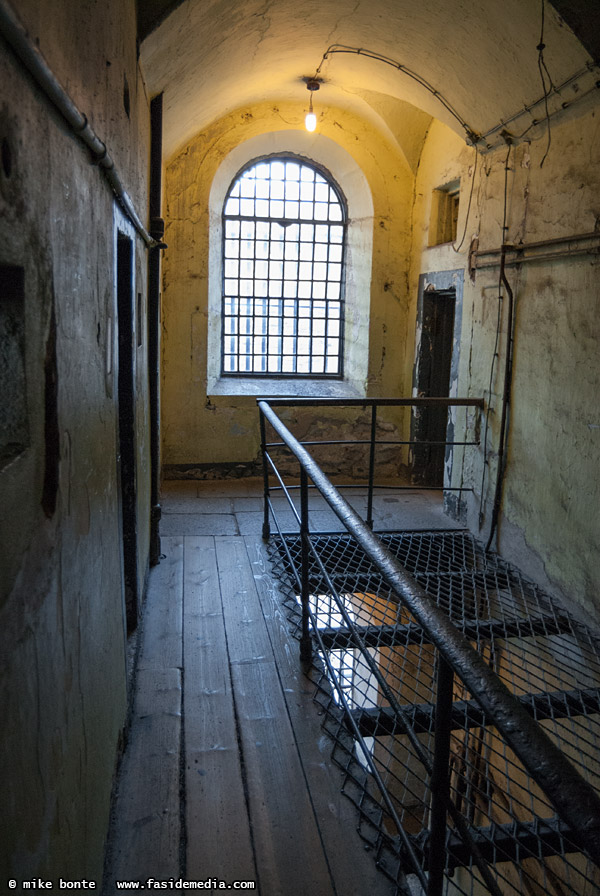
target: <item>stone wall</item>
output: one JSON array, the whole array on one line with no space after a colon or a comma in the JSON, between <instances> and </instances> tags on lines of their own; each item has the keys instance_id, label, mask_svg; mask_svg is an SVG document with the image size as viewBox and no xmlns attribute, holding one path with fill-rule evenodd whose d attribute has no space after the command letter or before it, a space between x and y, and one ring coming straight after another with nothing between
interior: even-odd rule
<instances>
[{"instance_id":1,"label":"stone wall","mask_svg":"<svg viewBox=\"0 0 600 896\"><path fill-rule=\"evenodd\" d=\"M141 591L147 570L149 500L144 246L123 216L99 168L4 43L0 49L0 141L3 149L0 176L0 264L4 283L18 281L13 306L21 335L2 330L3 356L13 353L13 365L3 369L3 391L24 393L10 413L21 418L18 441L4 453L0 471L2 567L0 609L3 818L0 865L2 878L93 879L100 885L113 773L126 707L125 643L117 446L117 432L115 251L118 228L133 240L136 296L142 294L135 335L138 539L137 564ZM146 217L148 130L148 103L136 62L135 3L112 0L102 6L73 2L49 4L23 0L18 5L20 19L54 73L106 145L142 219Z\"/></svg>"},{"instance_id":2,"label":"stone wall","mask_svg":"<svg viewBox=\"0 0 600 896\"><path fill-rule=\"evenodd\" d=\"M507 462L497 542L500 551L527 569L537 580L574 601L588 618L600 618L597 548L600 540L600 476L600 431L599 422L600 364L598 359L600 286L597 249L568 257L564 250L582 247L582 243L541 246L535 254L551 253L556 257L507 266L507 277L515 297L514 359ZM508 244L524 244L598 231L600 220L600 120L597 110L589 110L576 119L552 123L550 150L542 166L548 143L545 134L534 141L480 156L475 170L475 153L440 124L432 126L420 163L416 192L411 296L416 304L419 274L461 267L465 270L458 392L462 395L484 396L490 409L485 459L483 449L457 457L453 469L454 484L474 489L463 505L472 530L487 541L496 476L507 332L507 291L503 286L499 300L499 254L479 257L479 266L470 278L468 253L473 239L477 239L480 253L500 247L505 214ZM459 177L461 184L458 242L465 233L464 245L457 254L450 245L428 248L432 190ZM465 232L465 218L473 176L475 188ZM496 362L492 371L500 300L500 323ZM485 434L485 414L480 431ZM599 245L592 238L586 245Z\"/></svg>"}]
</instances>

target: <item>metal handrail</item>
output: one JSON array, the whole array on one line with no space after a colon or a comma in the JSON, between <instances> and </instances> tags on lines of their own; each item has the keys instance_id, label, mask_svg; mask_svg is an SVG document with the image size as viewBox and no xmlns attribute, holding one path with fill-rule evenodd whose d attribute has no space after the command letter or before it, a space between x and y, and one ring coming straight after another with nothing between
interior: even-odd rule
<instances>
[{"instance_id":1,"label":"metal handrail","mask_svg":"<svg viewBox=\"0 0 600 896\"><path fill-rule=\"evenodd\" d=\"M600 797L576 770L445 614L386 548L332 484L307 451L280 420L266 399L258 399L262 438L265 447L265 420L269 423L285 445L296 457L304 476L309 477L340 521L361 547L386 581L400 597L437 649L447 665L460 677L471 694L517 756L530 776L542 790L570 830L578 846L597 864L600 853ZM263 459L266 475L270 461L265 448ZM306 537L308 532L308 521L304 520L302 528ZM314 400L304 400L305 404L320 404Z\"/></svg>"}]
</instances>

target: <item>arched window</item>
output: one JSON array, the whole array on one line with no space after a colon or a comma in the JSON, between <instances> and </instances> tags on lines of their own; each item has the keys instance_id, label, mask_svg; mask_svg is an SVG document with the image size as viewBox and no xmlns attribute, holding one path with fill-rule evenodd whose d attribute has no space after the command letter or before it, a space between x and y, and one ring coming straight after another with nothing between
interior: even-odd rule
<instances>
[{"instance_id":1,"label":"arched window","mask_svg":"<svg viewBox=\"0 0 600 896\"><path fill-rule=\"evenodd\" d=\"M222 329L222 376L339 378L343 376L344 292L344 261L346 234L346 202L339 188L325 171L300 158L285 154L253 161L237 175L226 195L223 210L223 254Z\"/></svg>"}]
</instances>

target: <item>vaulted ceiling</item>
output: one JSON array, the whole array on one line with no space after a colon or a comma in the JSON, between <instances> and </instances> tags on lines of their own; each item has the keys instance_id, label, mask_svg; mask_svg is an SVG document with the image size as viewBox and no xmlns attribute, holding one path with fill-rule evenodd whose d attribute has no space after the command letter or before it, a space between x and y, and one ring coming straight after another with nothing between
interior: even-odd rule
<instances>
[{"instance_id":1,"label":"vaulted ceiling","mask_svg":"<svg viewBox=\"0 0 600 896\"><path fill-rule=\"evenodd\" d=\"M308 98L305 80L318 70L323 83L314 103L349 110L386 130L397 131L400 120L422 128L432 115L465 137L471 132L480 135L504 126L517 133L544 115L538 47L543 32L546 83L564 89L549 98L555 109L594 89L599 74L592 61L600 56L597 33L598 4L589 0L544 2L537 0L383 0L259 0L187 0L174 3L167 0L140 0L138 18L141 42L140 57L150 94L164 93L164 149L168 158L192 137L229 112L258 104L290 101L306 106ZM322 59L330 45L344 45L355 52L335 52ZM398 69L373 56L383 57L402 66ZM522 109L538 103L529 114ZM567 25L567 17L582 39Z\"/></svg>"}]
</instances>

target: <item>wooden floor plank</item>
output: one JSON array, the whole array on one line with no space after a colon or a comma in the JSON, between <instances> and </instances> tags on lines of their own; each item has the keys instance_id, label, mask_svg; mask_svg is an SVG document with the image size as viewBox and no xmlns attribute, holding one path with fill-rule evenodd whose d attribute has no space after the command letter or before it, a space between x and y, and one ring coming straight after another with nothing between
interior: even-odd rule
<instances>
[{"instance_id":1,"label":"wooden floor plank","mask_svg":"<svg viewBox=\"0 0 600 896\"><path fill-rule=\"evenodd\" d=\"M261 893L303 896L307 893L318 893L322 896L335 893L323 849L293 735L286 712L282 694L276 690L277 674L274 662L232 664L236 704L239 717L253 834Z\"/></svg>"},{"instance_id":2,"label":"wooden floor plank","mask_svg":"<svg viewBox=\"0 0 600 896\"><path fill-rule=\"evenodd\" d=\"M229 882L235 880L257 880L240 758L219 582L213 537L187 537L185 541L184 602L184 648L185 680L184 687L187 877L198 880L216 877Z\"/></svg>"},{"instance_id":3,"label":"wooden floor plank","mask_svg":"<svg viewBox=\"0 0 600 896\"><path fill-rule=\"evenodd\" d=\"M341 790L343 779L342 773L331 761L332 742L323 732L319 711L314 702L315 684L302 673L299 655L299 642L289 634L289 625L276 582L271 574L264 544L260 538L248 536L245 540L283 688L287 712L294 730L303 770L312 799L323 843L338 893L344 896L362 896L367 893L377 896L387 896L395 892L395 886L377 869L373 856L358 834L356 809Z\"/></svg>"},{"instance_id":4,"label":"wooden floor plank","mask_svg":"<svg viewBox=\"0 0 600 896\"><path fill-rule=\"evenodd\" d=\"M183 537L161 537L162 556L160 564L153 568L149 581L148 591L144 605L143 634L137 669L154 668L161 669L182 667L182 604L183 582Z\"/></svg>"},{"instance_id":5,"label":"wooden floor plank","mask_svg":"<svg viewBox=\"0 0 600 896\"><path fill-rule=\"evenodd\" d=\"M223 604L227 628L227 639L229 659L230 663L250 662L255 663L272 658L272 650L263 616L245 546L244 540L238 536L215 538L220 587L223 595Z\"/></svg>"},{"instance_id":6,"label":"wooden floor plank","mask_svg":"<svg viewBox=\"0 0 600 896\"><path fill-rule=\"evenodd\" d=\"M244 541L239 538L217 538L216 547L223 601L223 607L237 716L240 731L259 881L262 893L294 896L311 892L323 894L335 893L299 758L294 733L291 727L252 569Z\"/></svg>"},{"instance_id":7,"label":"wooden floor plank","mask_svg":"<svg viewBox=\"0 0 600 896\"><path fill-rule=\"evenodd\" d=\"M180 815L179 810L181 687L181 671L177 669L153 670L138 670L133 719L129 734L128 747L123 760L118 793L118 812L113 833L112 881L126 879L168 878L179 874ZM105 892L113 892L109 887Z\"/></svg>"}]
</instances>

